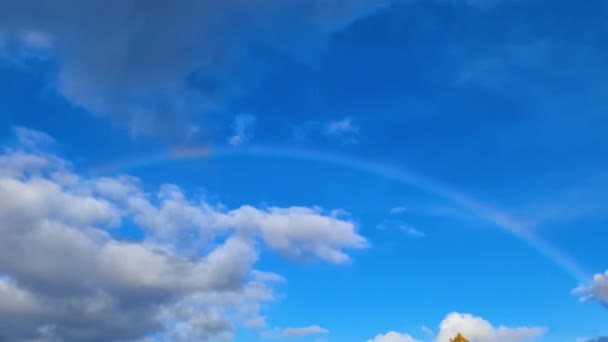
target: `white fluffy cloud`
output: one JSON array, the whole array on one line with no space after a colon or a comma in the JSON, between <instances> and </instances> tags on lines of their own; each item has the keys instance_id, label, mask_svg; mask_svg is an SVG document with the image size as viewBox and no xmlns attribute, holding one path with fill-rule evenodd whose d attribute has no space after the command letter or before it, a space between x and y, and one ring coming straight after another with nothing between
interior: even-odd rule
<instances>
[{"instance_id":1,"label":"white fluffy cloud","mask_svg":"<svg viewBox=\"0 0 608 342\"><path fill-rule=\"evenodd\" d=\"M608 306L608 270L601 274L595 274L593 278L592 283L588 286L583 286L579 287L574 290L574 294L579 295L582 301L597 301L603 305Z\"/></svg>"},{"instance_id":2,"label":"white fluffy cloud","mask_svg":"<svg viewBox=\"0 0 608 342\"><path fill-rule=\"evenodd\" d=\"M547 328L539 327L509 327L501 326L495 327L483 318L474 316L470 314L454 313L449 313L439 325L439 332L435 340L438 342L448 341L460 332L469 339L476 342L515 342L532 340L545 334Z\"/></svg>"},{"instance_id":3,"label":"white fluffy cloud","mask_svg":"<svg viewBox=\"0 0 608 342\"><path fill-rule=\"evenodd\" d=\"M415 339L411 336L407 334L400 333L393 331L391 331L383 335L381 334L377 335L374 339L368 339L368 341L366 342L419 342L421 341Z\"/></svg>"},{"instance_id":4,"label":"white fluffy cloud","mask_svg":"<svg viewBox=\"0 0 608 342\"><path fill-rule=\"evenodd\" d=\"M317 259L338 263L349 260L345 250L365 247L365 239L358 235L354 224L316 209L300 208L257 208L246 206L232 210L225 210L204 201L190 199L175 185L164 185L157 194L143 191L139 180L128 176L97 178L82 177L72 171L67 161L45 152L43 146L53 140L39 133L22 129L17 131L18 139L16 146L8 147L0 154L0 283L0 340L132 341L154 333L174 341L226 339L232 336L235 325L262 327L267 323L259 310L263 302L275 301L272 284L283 279L278 275L254 269L259 256L258 244L264 243L271 249L290 256ZM133 223L143 232L143 240L125 241L118 238L113 232Z\"/></svg>"},{"instance_id":5,"label":"white fluffy cloud","mask_svg":"<svg viewBox=\"0 0 608 342\"><path fill-rule=\"evenodd\" d=\"M542 327L512 327L500 326L496 327L481 317L477 317L470 314L458 313L454 312L447 315L441 322L439 326L438 332L434 339L435 342L444 342L448 341L459 333L461 333L472 342L515 342L532 341L540 337L545 334L547 329ZM419 341L407 334L391 331L384 335L378 335L373 339L369 339L368 342L415 342ZM425 326L424 332L432 334L432 330Z\"/></svg>"}]
</instances>

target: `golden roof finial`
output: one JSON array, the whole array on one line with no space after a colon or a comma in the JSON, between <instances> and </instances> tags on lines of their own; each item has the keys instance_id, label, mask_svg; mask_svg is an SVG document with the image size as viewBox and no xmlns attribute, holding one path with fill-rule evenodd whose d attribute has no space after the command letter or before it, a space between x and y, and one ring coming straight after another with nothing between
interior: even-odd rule
<instances>
[{"instance_id":1,"label":"golden roof finial","mask_svg":"<svg viewBox=\"0 0 608 342\"><path fill-rule=\"evenodd\" d=\"M450 342L470 342L460 333L458 333L456 337L454 339L450 339Z\"/></svg>"}]
</instances>

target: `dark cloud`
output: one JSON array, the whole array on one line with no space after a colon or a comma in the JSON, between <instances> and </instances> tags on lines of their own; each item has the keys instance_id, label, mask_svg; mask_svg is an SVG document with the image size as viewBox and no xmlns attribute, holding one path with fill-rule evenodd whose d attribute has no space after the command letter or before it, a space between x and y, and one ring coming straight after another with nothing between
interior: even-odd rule
<instances>
[{"instance_id":1,"label":"dark cloud","mask_svg":"<svg viewBox=\"0 0 608 342\"><path fill-rule=\"evenodd\" d=\"M353 21L386 5L392 0L323 0L269 1L255 0L199 1L141 0L79 1L75 0L43 1L26 0L18 2L0 2L0 36L6 40L49 48L59 66L58 85L59 91L74 103L96 114L110 115L116 121L127 124L133 132L171 132L182 137L198 132L192 124L196 115L207 112L221 111L226 99L246 89L267 66L266 55L276 54L307 62L314 61L331 34L347 26Z\"/></svg>"}]
</instances>

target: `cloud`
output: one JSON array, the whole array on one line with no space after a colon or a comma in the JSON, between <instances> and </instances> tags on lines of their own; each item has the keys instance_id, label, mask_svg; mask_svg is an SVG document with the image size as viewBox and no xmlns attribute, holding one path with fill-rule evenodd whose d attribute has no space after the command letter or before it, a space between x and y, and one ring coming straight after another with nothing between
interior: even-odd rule
<instances>
[{"instance_id":1,"label":"cloud","mask_svg":"<svg viewBox=\"0 0 608 342\"><path fill-rule=\"evenodd\" d=\"M581 286L573 290L573 294L580 296L581 301L594 301L598 302L603 305L608 307L608 270L601 274L595 274L591 284L587 286Z\"/></svg>"},{"instance_id":2,"label":"cloud","mask_svg":"<svg viewBox=\"0 0 608 342\"><path fill-rule=\"evenodd\" d=\"M319 334L326 334L330 332L326 329L316 325L311 326L298 328L287 328L282 332L281 336L288 338L296 338Z\"/></svg>"},{"instance_id":3,"label":"cloud","mask_svg":"<svg viewBox=\"0 0 608 342\"><path fill-rule=\"evenodd\" d=\"M462 333L466 338L476 342L514 342L531 341L540 337L546 333L547 329L542 327L509 327L501 326L495 327L483 318L467 314L454 312L447 315L440 323L437 335L433 341L442 342L448 341L459 333ZM368 339L368 342L417 342L418 340L408 334L391 331L383 335L379 334L373 339ZM425 334L429 335L433 335L433 331L429 328L423 325L422 329Z\"/></svg>"},{"instance_id":4,"label":"cloud","mask_svg":"<svg viewBox=\"0 0 608 342\"><path fill-rule=\"evenodd\" d=\"M324 121L322 120L308 121L298 124L293 127L293 137L298 143L307 142L312 139L329 140L345 144L355 144L359 142L359 127L353 122L351 118L344 118L333 121Z\"/></svg>"},{"instance_id":5,"label":"cloud","mask_svg":"<svg viewBox=\"0 0 608 342\"><path fill-rule=\"evenodd\" d=\"M348 260L346 249L364 247L365 239L357 234L353 223L325 214L321 210L296 207L264 209L247 206L227 211L207 202L188 198L176 185L163 185L157 193L144 192L140 180L129 176L109 177L84 177L73 172L68 161L43 150L50 142L47 136L26 130L17 130L16 146L6 146L0 156L0 194L0 236L0 340L132 341L152 335L175 341L227 339L233 336L236 326L263 327L266 319L261 315L261 303L276 301L272 285L283 280L281 276L254 268L260 257L259 246L264 244L280 253L335 262ZM132 225L143 234L143 239L125 240L118 232L126 224Z\"/></svg>"},{"instance_id":6,"label":"cloud","mask_svg":"<svg viewBox=\"0 0 608 342\"><path fill-rule=\"evenodd\" d=\"M358 142L359 131L359 127L353 123L350 118L346 118L328 123L327 123L323 129L323 133L327 136L338 140L344 143L348 143L350 144Z\"/></svg>"},{"instance_id":7,"label":"cloud","mask_svg":"<svg viewBox=\"0 0 608 342\"><path fill-rule=\"evenodd\" d=\"M233 126L233 135L229 139L229 143L234 146L238 146L247 142L253 138L256 122L256 120L254 116L246 114L241 114L236 117Z\"/></svg>"},{"instance_id":8,"label":"cloud","mask_svg":"<svg viewBox=\"0 0 608 342\"><path fill-rule=\"evenodd\" d=\"M403 233L411 237L426 237L425 233L408 224L401 221L402 220L390 219L386 219L376 226L377 229L384 231L398 231ZM402 212L403 212L399 206L399 210L391 210L391 215L397 215Z\"/></svg>"},{"instance_id":9,"label":"cloud","mask_svg":"<svg viewBox=\"0 0 608 342\"><path fill-rule=\"evenodd\" d=\"M396 215L401 214L407 212L407 208L401 206L397 206L390 209L390 214L392 215Z\"/></svg>"},{"instance_id":10,"label":"cloud","mask_svg":"<svg viewBox=\"0 0 608 342\"><path fill-rule=\"evenodd\" d=\"M18 3L2 1L0 8L0 39L38 47L47 47L59 67L57 89L69 100L95 114L108 115L118 122L128 125L133 133L162 131L176 138L194 132L192 124L199 113L223 111L226 100L246 91L272 65L264 56L270 52L289 57L300 62L314 61L332 34L345 28L354 21L390 4L390 0L372 0L254 1L232 0L218 2L213 0L159 1L117 0L106 1L96 0L84 2L75 0L45 1L26 0Z\"/></svg>"},{"instance_id":11,"label":"cloud","mask_svg":"<svg viewBox=\"0 0 608 342\"><path fill-rule=\"evenodd\" d=\"M426 326L422 326L421 329L425 334L429 335L433 335L434 333L432 329Z\"/></svg>"},{"instance_id":12,"label":"cloud","mask_svg":"<svg viewBox=\"0 0 608 342\"><path fill-rule=\"evenodd\" d=\"M409 335L400 333L393 331L391 331L383 335L379 334L373 339L368 339L368 341L366 342L420 342Z\"/></svg>"},{"instance_id":13,"label":"cloud","mask_svg":"<svg viewBox=\"0 0 608 342\"><path fill-rule=\"evenodd\" d=\"M261 338L270 339L299 338L314 335L324 334L328 334L329 330L326 329L317 325L311 325L311 326L295 328L290 327L283 329L276 327L272 330L260 332L258 335Z\"/></svg>"},{"instance_id":14,"label":"cloud","mask_svg":"<svg viewBox=\"0 0 608 342\"><path fill-rule=\"evenodd\" d=\"M278 251L287 256L297 258L306 258L312 256L333 263L343 263L349 261L349 257L341 250L345 247L354 248L364 248L368 246L365 239L358 235L352 222L338 219L335 213L329 216L323 216L319 210L314 208L298 207L281 208L273 207L263 210L248 206L244 206L226 213L216 213L214 225L220 227L237 227L243 230L252 231L258 230L266 244L271 248Z\"/></svg>"},{"instance_id":15,"label":"cloud","mask_svg":"<svg viewBox=\"0 0 608 342\"><path fill-rule=\"evenodd\" d=\"M403 231L408 235L414 237L425 237L426 235L426 234L410 226L406 225L401 225L400 228Z\"/></svg>"},{"instance_id":16,"label":"cloud","mask_svg":"<svg viewBox=\"0 0 608 342\"><path fill-rule=\"evenodd\" d=\"M472 341L481 342L513 342L534 340L546 333L546 328L540 327L516 327L514 328L502 326L495 327L481 317L477 317L470 314L456 313L449 313L439 325L439 332L435 340L437 342L448 341L459 333L461 333Z\"/></svg>"}]
</instances>

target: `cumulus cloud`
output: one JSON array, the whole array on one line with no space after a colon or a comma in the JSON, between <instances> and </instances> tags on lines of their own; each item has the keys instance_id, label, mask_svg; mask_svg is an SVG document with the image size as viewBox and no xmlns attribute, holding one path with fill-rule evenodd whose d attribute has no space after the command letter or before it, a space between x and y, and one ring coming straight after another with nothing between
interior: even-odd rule
<instances>
[{"instance_id":1,"label":"cumulus cloud","mask_svg":"<svg viewBox=\"0 0 608 342\"><path fill-rule=\"evenodd\" d=\"M449 313L439 325L439 332L435 340L437 342L448 341L459 333L461 333L472 341L481 342L508 342L529 341L538 338L546 333L546 328L540 327L509 327L501 326L495 327L483 318L474 316L470 314L456 313Z\"/></svg>"},{"instance_id":2,"label":"cumulus cloud","mask_svg":"<svg viewBox=\"0 0 608 342\"><path fill-rule=\"evenodd\" d=\"M156 193L145 192L139 179L127 176L95 178L81 176L73 172L69 162L43 151L49 137L27 130L17 130L17 145L5 148L0 156L0 249L0 340L136 341L152 334L174 341L229 339L237 325L262 328L266 324L261 312L261 303L274 301L273 284L283 280L280 275L255 269L255 265L260 257L259 244L266 244L271 249L284 254L336 262L348 260L345 249L365 247L365 239L357 234L354 224L316 209L298 208L257 208L246 206L229 211L201 200L189 199L176 185L165 185ZM118 232L125 224L134 225L143 234L143 239L126 241Z\"/></svg>"},{"instance_id":3,"label":"cumulus cloud","mask_svg":"<svg viewBox=\"0 0 608 342\"><path fill-rule=\"evenodd\" d=\"M391 331L383 335L381 334L377 335L374 339L368 339L368 341L366 342L420 342L409 335L400 333L393 331Z\"/></svg>"},{"instance_id":4,"label":"cumulus cloud","mask_svg":"<svg viewBox=\"0 0 608 342\"><path fill-rule=\"evenodd\" d=\"M271 51L304 62L314 61L332 34L345 28L354 21L390 4L390 0L347 0L245 1L241 0L215 1L211 0L159 1L119 0L104 1L96 0L83 2L78 0L42 1L27 0L18 2L0 2L0 47L3 40L17 42L36 47L47 47L59 66L58 89L69 100L93 113L110 116L117 121L128 125L134 133L154 131L170 132L179 137L197 130L192 127L193 118L199 113L222 110L226 99L242 93L271 65L264 60L265 51Z\"/></svg>"},{"instance_id":5,"label":"cumulus cloud","mask_svg":"<svg viewBox=\"0 0 608 342\"><path fill-rule=\"evenodd\" d=\"M459 333L461 333L470 340L476 342L515 342L532 341L540 337L546 333L547 329L542 327L512 327L500 326L496 327L484 319L468 314L454 312L447 315L440 323L437 334L434 339L435 342L443 342L448 341ZM391 331L383 335L379 334L373 339L369 339L368 342L417 342L417 340L408 334ZM425 334L432 335L433 331L425 325L422 329Z\"/></svg>"},{"instance_id":6,"label":"cumulus cloud","mask_svg":"<svg viewBox=\"0 0 608 342\"><path fill-rule=\"evenodd\" d=\"M221 227L238 227L244 230L259 230L265 243L271 248L276 250L289 257L302 258L313 257L334 263L343 263L349 260L348 255L343 252L343 247L364 248L368 245L366 240L355 232L353 222L340 220L335 212L327 216L321 215L321 211L316 208L297 207L281 208L272 207L265 210L261 210L250 206L244 206L226 213L218 213L215 217L214 225Z\"/></svg>"},{"instance_id":7,"label":"cumulus cloud","mask_svg":"<svg viewBox=\"0 0 608 342\"><path fill-rule=\"evenodd\" d=\"M592 283L588 286L582 286L575 289L573 293L580 296L581 301L595 301L605 306L608 306L608 270L601 274L595 274L593 278Z\"/></svg>"}]
</instances>

